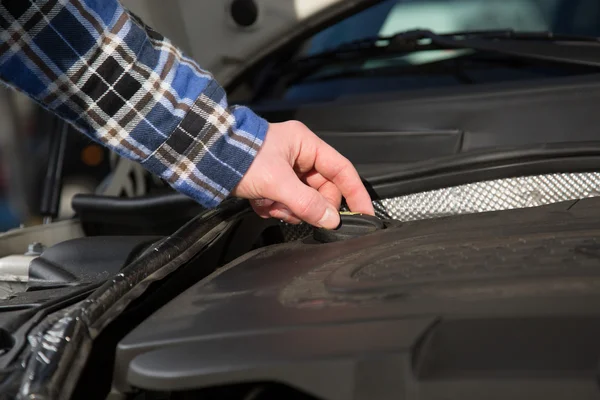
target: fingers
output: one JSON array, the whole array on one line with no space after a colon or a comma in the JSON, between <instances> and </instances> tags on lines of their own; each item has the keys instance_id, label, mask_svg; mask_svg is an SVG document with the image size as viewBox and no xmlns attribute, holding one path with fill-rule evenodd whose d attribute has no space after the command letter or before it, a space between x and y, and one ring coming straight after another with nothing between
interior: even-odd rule
<instances>
[{"instance_id":1,"label":"fingers","mask_svg":"<svg viewBox=\"0 0 600 400\"><path fill-rule=\"evenodd\" d=\"M274 204L274 201L266 199L253 199L255 200L250 200L250 202L251 206L257 215L258 215L262 218L266 219L271 217L269 211L270 211L270 207Z\"/></svg>"},{"instance_id":2,"label":"fingers","mask_svg":"<svg viewBox=\"0 0 600 400\"><path fill-rule=\"evenodd\" d=\"M281 220L290 224L297 224L301 223L301 220L293 214L291 210L286 206L280 203L276 202L270 208L269 213L271 217Z\"/></svg>"},{"instance_id":3,"label":"fingers","mask_svg":"<svg viewBox=\"0 0 600 400\"><path fill-rule=\"evenodd\" d=\"M371 199L356 170L350 161L344 157L337 151L318 137L309 129L300 123L295 123L293 128L301 130L304 134L294 136L300 138L297 147L298 151L296 159L299 172L306 172L314 169L326 179L334 183L346 200L351 211L360 212L367 214L374 215L374 211Z\"/></svg>"},{"instance_id":4,"label":"fingers","mask_svg":"<svg viewBox=\"0 0 600 400\"><path fill-rule=\"evenodd\" d=\"M320 194L332 205L333 205L335 209L339 211L341 204L342 199L342 195L340 191L334 183L327 181L317 189Z\"/></svg>"},{"instance_id":5,"label":"fingers","mask_svg":"<svg viewBox=\"0 0 600 400\"><path fill-rule=\"evenodd\" d=\"M302 179L303 182L315 189L331 204L332 204L338 211L341 205L342 195L340 191L335 184L325 178L319 173L313 170L305 175Z\"/></svg>"},{"instance_id":6,"label":"fingers","mask_svg":"<svg viewBox=\"0 0 600 400\"><path fill-rule=\"evenodd\" d=\"M349 160L348 160L325 142L317 138L321 142L318 148L315 160L315 169L327 179L334 183L346 200L351 211L374 215L374 210L371 199L356 170Z\"/></svg>"},{"instance_id":7,"label":"fingers","mask_svg":"<svg viewBox=\"0 0 600 400\"><path fill-rule=\"evenodd\" d=\"M275 218L291 224L299 224L301 221L288 207L281 203L265 199L260 199L256 200L251 200L250 203L255 212L262 218ZM318 173L314 172L304 177L302 181L315 189L338 211L341 205L341 193L337 187Z\"/></svg>"},{"instance_id":8,"label":"fingers","mask_svg":"<svg viewBox=\"0 0 600 400\"><path fill-rule=\"evenodd\" d=\"M339 214L337 209L320 193L316 190L300 181L292 169L280 172L283 174L281 184L274 188L272 199L287 206L294 216L312 225L329 229L335 229L339 224Z\"/></svg>"},{"instance_id":9,"label":"fingers","mask_svg":"<svg viewBox=\"0 0 600 400\"><path fill-rule=\"evenodd\" d=\"M266 218L273 217L292 223L296 223L303 220L312 225L333 229L339 225L339 207L343 195L352 211L374 215L374 211L370 198L355 169L349 161L300 123L292 122L279 124L271 124L262 148L246 173L232 192L234 196L250 199L262 198L271 200L252 201L252 206L259 216ZM298 178L297 173L304 176L305 184Z\"/></svg>"},{"instance_id":10,"label":"fingers","mask_svg":"<svg viewBox=\"0 0 600 400\"><path fill-rule=\"evenodd\" d=\"M255 200L250 200L251 206L257 215L264 219L273 218L292 224L298 224L302 221L299 219L283 204L266 199L259 199Z\"/></svg>"},{"instance_id":11,"label":"fingers","mask_svg":"<svg viewBox=\"0 0 600 400\"><path fill-rule=\"evenodd\" d=\"M249 200L253 210L262 218L273 218L281 220L291 224L299 224L301 221L287 206L281 203L266 199ZM311 171L302 178L301 181L315 189L338 211L341 205L341 193L335 184L329 181L316 171Z\"/></svg>"}]
</instances>

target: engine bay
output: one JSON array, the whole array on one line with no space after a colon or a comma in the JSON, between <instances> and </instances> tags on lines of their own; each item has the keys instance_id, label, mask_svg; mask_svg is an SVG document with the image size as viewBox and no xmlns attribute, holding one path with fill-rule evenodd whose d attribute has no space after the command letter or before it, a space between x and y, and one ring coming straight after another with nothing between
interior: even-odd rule
<instances>
[{"instance_id":1,"label":"engine bay","mask_svg":"<svg viewBox=\"0 0 600 400\"><path fill-rule=\"evenodd\" d=\"M590 398L598 396L597 372L600 349L597 338L600 333L600 290L598 229L600 199L592 199L559 203L531 209L484 213L405 223L389 220L378 223L361 216L345 215L346 229L325 238L317 231L305 238L255 249L231 262L174 298L125 336L117 346L114 368L112 398L127 398L126 394L143 394L149 398L213 398L226 399L243 398L258 387L263 389L255 398L268 399L287 393L285 398L348 399L376 399L409 398L417 399L534 398Z\"/></svg>"},{"instance_id":2,"label":"engine bay","mask_svg":"<svg viewBox=\"0 0 600 400\"><path fill-rule=\"evenodd\" d=\"M230 103L246 105L270 122L298 120L354 163L373 200L376 217L352 214L342 203L342 224L334 232L258 218L246 202L230 198L209 211L185 196L173 192L166 181L146 173L142 166L91 146L63 121L41 119L39 129L48 139L48 152L31 185L36 219L0 236L0 399L173 400L257 400L520 399L597 398L599 393L600 261L600 143L598 139L598 38L555 35L548 32L490 31L475 32L461 29L444 37L430 30L395 27L381 37L343 41L329 50L305 53L322 32L327 36L353 18L360 36L376 18L359 19L377 2L341 2L293 34L283 36L248 59L224 60L240 67L225 87ZM580 20L561 11L579 9L579 2L567 1L556 13L561 21ZM382 2L394 21L401 2ZM20 190L25 186L16 167L12 184ZM82 156L92 150L100 158L94 163ZM12 155L24 167L33 157L18 156ZM595 27L595 9L583 9Z\"/></svg>"},{"instance_id":3,"label":"engine bay","mask_svg":"<svg viewBox=\"0 0 600 400\"><path fill-rule=\"evenodd\" d=\"M0 315L1 381L8 394L24 387L52 397L123 400L213 398L221 400L256 399L388 399L403 394L406 398L435 399L503 398L561 398L572 393L585 398L597 395L597 374L600 290L598 229L600 199L595 192L597 173L578 172L499 179L404 195L400 179L394 196L375 200L376 218L342 211L342 224L334 232L258 218L244 201L234 201L214 210L204 210L180 194L138 199L79 196L72 201L79 218L4 233L4 260L27 264L20 287L2 281L7 294Z\"/></svg>"}]
</instances>

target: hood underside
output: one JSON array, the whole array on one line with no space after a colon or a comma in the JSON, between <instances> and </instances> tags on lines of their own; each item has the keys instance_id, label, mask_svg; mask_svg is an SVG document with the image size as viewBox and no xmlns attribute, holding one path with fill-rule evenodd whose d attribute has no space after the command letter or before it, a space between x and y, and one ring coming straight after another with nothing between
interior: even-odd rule
<instances>
[{"instance_id":1,"label":"hood underside","mask_svg":"<svg viewBox=\"0 0 600 400\"><path fill-rule=\"evenodd\" d=\"M367 5L377 3L377 0L256 0L258 15L256 22L249 27L241 27L234 22L230 11L233 0L222 1L218 0L205 1L185 0L174 0L166 2L161 0L124 0L123 5L139 16L149 25L169 38L197 61L202 67L211 71L222 85L226 85L238 72L286 42L291 38L337 17Z\"/></svg>"}]
</instances>

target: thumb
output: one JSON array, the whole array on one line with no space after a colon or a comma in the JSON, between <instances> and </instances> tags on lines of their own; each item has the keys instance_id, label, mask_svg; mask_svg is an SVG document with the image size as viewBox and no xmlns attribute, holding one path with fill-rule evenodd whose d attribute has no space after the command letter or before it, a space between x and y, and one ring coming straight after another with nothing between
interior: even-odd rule
<instances>
[{"instance_id":1,"label":"thumb","mask_svg":"<svg viewBox=\"0 0 600 400\"><path fill-rule=\"evenodd\" d=\"M330 203L316 190L306 185L298 179L295 173L290 169L290 173L281 180L282 184L278 185L273 201L274 200L283 204L289 208L295 216L312 225L328 229L335 229L339 224L340 220L338 210Z\"/></svg>"}]
</instances>

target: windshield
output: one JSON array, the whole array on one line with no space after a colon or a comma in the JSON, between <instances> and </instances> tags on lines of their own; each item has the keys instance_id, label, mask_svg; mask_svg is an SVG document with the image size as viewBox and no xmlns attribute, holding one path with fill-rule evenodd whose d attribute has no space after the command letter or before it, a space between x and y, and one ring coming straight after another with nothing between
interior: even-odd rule
<instances>
[{"instance_id":1,"label":"windshield","mask_svg":"<svg viewBox=\"0 0 600 400\"><path fill-rule=\"evenodd\" d=\"M387 0L324 30L313 37L306 48L306 56L316 54L338 46L342 43L375 36L388 36L398 32L416 29L426 29L441 34L462 31L470 31L512 29L516 31L550 31L562 34L600 36L600 0Z\"/></svg>"},{"instance_id":2,"label":"windshield","mask_svg":"<svg viewBox=\"0 0 600 400\"><path fill-rule=\"evenodd\" d=\"M529 62L512 62L510 57L496 57L467 49L436 49L410 51L403 54L390 54L385 56L350 60L334 57L307 71L301 70L293 62L330 51L346 43L420 29L442 34L469 31L491 31L512 30L516 32L551 32L562 35L600 37L600 0L386 0L328 27L309 38L280 69L275 68L266 89L253 97L255 103L286 100L304 102L333 99L347 95L445 87L459 85L553 78L564 76L597 73L597 69L574 68L557 65L542 65Z\"/></svg>"},{"instance_id":3,"label":"windshield","mask_svg":"<svg viewBox=\"0 0 600 400\"><path fill-rule=\"evenodd\" d=\"M309 56L326 51L351 41L376 36L390 36L396 33L417 29L427 29L439 34L466 31L475 31L509 29L532 32L552 31L551 14L557 10L559 0L388 0L327 29L314 37L311 41L304 56ZM440 60L465 53L461 51L440 50L436 51L419 52L400 57L404 63L416 64ZM363 67L368 68L379 65L368 61Z\"/></svg>"}]
</instances>

